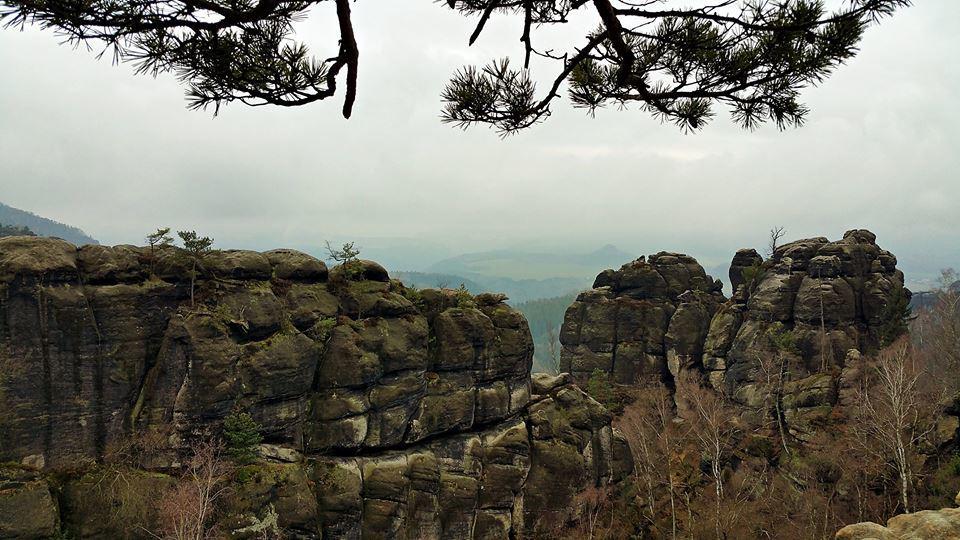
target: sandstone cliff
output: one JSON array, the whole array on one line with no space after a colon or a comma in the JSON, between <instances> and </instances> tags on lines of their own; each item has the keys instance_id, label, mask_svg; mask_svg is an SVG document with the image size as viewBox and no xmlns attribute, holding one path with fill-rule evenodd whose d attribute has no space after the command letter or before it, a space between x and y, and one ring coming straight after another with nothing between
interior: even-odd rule
<instances>
[{"instance_id":1,"label":"sandstone cliff","mask_svg":"<svg viewBox=\"0 0 960 540\"><path fill-rule=\"evenodd\" d=\"M217 432L230 410L246 410L263 427L268 458L255 473L257 489L237 489L220 529L233 536L260 522L266 508L276 511L278 526L300 537L506 538L567 516L572 498L579 489L625 476L633 467L623 439L610 428L610 414L565 378L531 380L532 343L526 321L499 296L406 288L375 263L363 260L347 272L295 251L217 251L205 258L195 306L190 306L190 272L178 249L90 246L78 248L57 239L14 237L0 240L0 460L25 464L8 471L0 487L0 538L38 538L61 526L82 537L114 537L118 533L82 505L90 482L84 473L132 438L160 435L161 445L147 469L175 473L179 460L199 436ZM42 515L27 521L12 517L27 504ZM157 476L146 472L131 476L156 489Z\"/></svg>"},{"instance_id":2,"label":"sandstone cliff","mask_svg":"<svg viewBox=\"0 0 960 540\"><path fill-rule=\"evenodd\" d=\"M685 370L749 408L762 408L764 370L774 370L785 378L780 399L787 427L795 438L806 439L816 423L828 417L857 372L860 355L875 353L882 341L903 330L897 309L905 307L910 297L893 255L877 246L875 235L866 230L852 230L833 243L823 237L796 241L778 247L768 261L751 249L737 251L730 265L730 279L735 292L729 301L721 292L721 288L691 256L663 252L628 263L617 271L607 270L599 274L592 290L580 294L567 311L561 333L562 368L584 381L596 368L612 374L616 383L631 384L645 380L662 380L669 386Z\"/></svg>"},{"instance_id":3,"label":"sandstone cliff","mask_svg":"<svg viewBox=\"0 0 960 540\"><path fill-rule=\"evenodd\" d=\"M761 389L770 370L787 374L780 397L786 422L793 436L804 439L830 414L859 368L859 357L876 353L880 346L905 331L901 316L910 296L893 255L877 246L875 235L864 229L846 232L841 240L831 242L822 237L796 241L778 247L769 260L764 261L752 250L738 252L731 266L731 280L737 272L742 277L731 300L720 309L712 321L704 348L703 365L712 384L745 406L760 407L763 398Z\"/></svg>"},{"instance_id":4,"label":"sandstone cliff","mask_svg":"<svg viewBox=\"0 0 960 540\"><path fill-rule=\"evenodd\" d=\"M583 379L597 369L611 373L615 381L622 384L630 384L644 378L664 380L676 375L682 367L691 367L701 357L711 318L725 298L721 292L722 284L707 275L695 259L686 255L663 252L625 264L619 271L607 270L597 276L592 290L580 294L567 311L561 331L561 369Z\"/></svg>"}]
</instances>

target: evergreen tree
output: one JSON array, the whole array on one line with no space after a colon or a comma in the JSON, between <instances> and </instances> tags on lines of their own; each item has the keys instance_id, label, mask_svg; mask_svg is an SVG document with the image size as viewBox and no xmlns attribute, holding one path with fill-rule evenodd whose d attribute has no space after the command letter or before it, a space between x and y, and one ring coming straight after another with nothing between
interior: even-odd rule
<instances>
[{"instance_id":1,"label":"evergreen tree","mask_svg":"<svg viewBox=\"0 0 960 540\"><path fill-rule=\"evenodd\" d=\"M24 226L0 224L0 237L17 236L37 236L30 229Z\"/></svg>"},{"instance_id":2,"label":"evergreen tree","mask_svg":"<svg viewBox=\"0 0 960 540\"><path fill-rule=\"evenodd\" d=\"M150 272L152 276L154 273L157 249L171 245L173 241L169 234L170 232L170 228L158 228L157 231L151 234L147 235L146 240L150 249Z\"/></svg>"},{"instance_id":3,"label":"evergreen tree","mask_svg":"<svg viewBox=\"0 0 960 540\"><path fill-rule=\"evenodd\" d=\"M201 237L194 231L179 231L178 235L181 239L184 245L184 251L189 260L190 267L189 274L191 280L190 291L191 307L195 306L195 285L200 269L202 269L203 260L212 250L213 239L208 237Z\"/></svg>"},{"instance_id":4,"label":"evergreen tree","mask_svg":"<svg viewBox=\"0 0 960 540\"><path fill-rule=\"evenodd\" d=\"M612 411L616 410L619 406L614 389L607 372L598 368L593 371L587 382L586 389L587 393L595 400L603 405L608 409Z\"/></svg>"},{"instance_id":5,"label":"evergreen tree","mask_svg":"<svg viewBox=\"0 0 960 540\"><path fill-rule=\"evenodd\" d=\"M829 12L821 0L735 1L706 2L676 10L664 0L445 0L448 7L479 19L468 43L476 41L494 14L516 18L522 29L523 69L514 69L507 58L481 68L467 67L458 72L443 92L444 120L458 125L487 124L505 133L525 128L547 117L565 82L573 105L591 110L607 105L621 106L632 103L687 130L699 130L713 115L716 102L729 107L735 120L749 129L768 119L781 127L801 123L808 109L798 101L799 91L826 78L836 67L855 55L867 26L909 4L909 0L848 0L837 11ZM97 0L74 2L42 0L0 0L0 19L13 28L33 24L56 31L72 44L106 45L118 60L133 62L139 74L174 73L189 86L188 95L192 109L234 102L296 106L326 99L341 91L337 79L343 74L343 117L350 117L356 96L359 50L354 34L350 0L269 0L227 1L144 0L136 2ZM337 17L336 54L324 60L313 57L304 45L293 40L294 24L315 7L332 5ZM534 34L587 13L601 20L598 28L564 50L536 49ZM547 91L539 97L528 69L533 55L557 62L557 72Z\"/></svg>"},{"instance_id":6,"label":"evergreen tree","mask_svg":"<svg viewBox=\"0 0 960 540\"><path fill-rule=\"evenodd\" d=\"M257 447L262 442L261 427L247 412L234 412L224 419L223 432L228 454L235 462L242 464L247 464L257 460Z\"/></svg>"}]
</instances>

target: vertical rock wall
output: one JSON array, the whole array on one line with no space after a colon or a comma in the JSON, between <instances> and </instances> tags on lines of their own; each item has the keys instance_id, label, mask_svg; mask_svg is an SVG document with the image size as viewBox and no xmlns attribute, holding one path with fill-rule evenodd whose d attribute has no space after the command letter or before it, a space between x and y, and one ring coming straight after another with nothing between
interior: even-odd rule
<instances>
[{"instance_id":1,"label":"vertical rock wall","mask_svg":"<svg viewBox=\"0 0 960 540\"><path fill-rule=\"evenodd\" d=\"M509 538L533 529L543 515L561 521L570 517L572 497L581 489L625 476L632 468L626 443L610 427L610 414L565 378L530 381L533 347L526 321L497 295L472 296L452 291L407 289L370 260L330 270L320 261L296 251L217 251L204 258L195 305L191 305L188 264L179 250L72 245L56 239L12 237L0 241L0 461L23 463L17 482L0 485L0 537L30 538L49 525L45 514L60 512L52 520L84 537L111 537L116 534L76 503L88 489L82 476L58 488L63 504L52 503L32 534L9 525L20 502L51 494L46 473L90 468L133 437L155 436L165 450L149 467L172 473L196 437L219 433L224 417L234 410L247 411L261 425L272 456L285 456L283 465L259 464L257 489L247 485L236 491L221 530L238 532L254 526L266 507L276 509L279 526L301 537Z\"/></svg>"}]
</instances>

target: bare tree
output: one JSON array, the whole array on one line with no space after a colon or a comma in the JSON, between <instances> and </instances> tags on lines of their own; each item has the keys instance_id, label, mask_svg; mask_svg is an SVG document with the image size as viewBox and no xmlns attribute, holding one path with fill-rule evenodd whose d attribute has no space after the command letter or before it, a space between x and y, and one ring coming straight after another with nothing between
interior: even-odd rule
<instances>
[{"instance_id":1,"label":"bare tree","mask_svg":"<svg viewBox=\"0 0 960 540\"><path fill-rule=\"evenodd\" d=\"M899 483L900 503L904 512L909 512L915 477L915 469L921 445L934 430L939 416L939 404L942 398L942 389L938 391L935 385L929 385L928 374L917 360L908 341L901 339L880 353L879 357L872 373L864 380L858 393L856 420L853 426L858 442L863 448L893 469Z\"/></svg>"},{"instance_id":2,"label":"bare tree","mask_svg":"<svg viewBox=\"0 0 960 540\"><path fill-rule=\"evenodd\" d=\"M629 442L635 465L634 474L637 486L644 488L646 492L638 501L643 508L641 512L651 528L660 530L660 493L665 492L669 529L657 535L676 539L681 531L679 506L684 498L683 461L684 447L688 444L690 436L690 424L676 421L673 398L661 384L652 384L640 389L634 401L626 406L622 415L614 421Z\"/></svg>"},{"instance_id":3,"label":"bare tree","mask_svg":"<svg viewBox=\"0 0 960 540\"><path fill-rule=\"evenodd\" d=\"M165 540L205 540L214 534L210 521L218 502L228 491L228 480L233 468L221 457L222 449L219 444L205 439L195 445L194 452L187 465L187 469L176 486L161 500L159 508L160 530L156 536Z\"/></svg>"},{"instance_id":4,"label":"bare tree","mask_svg":"<svg viewBox=\"0 0 960 540\"><path fill-rule=\"evenodd\" d=\"M677 399L683 399L689 407L687 419L691 424L693 434L698 442L700 450L710 463L710 474L714 487L715 504L714 509L714 521L715 533L718 540L725 537L722 510L725 498L724 477L724 466L732 447L738 428L734 421L735 413L722 396L711 390L703 387L694 377L688 375L680 378L677 382Z\"/></svg>"},{"instance_id":5,"label":"bare tree","mask_svg":"<svg viewBox=\"0 0 960 540\"><path fill-rule=\"evenodd\" d=\"M918 338L920 351L924 356L925 364L941 366L944 373L957 373L960 368L960 275L952 269L941 270L940 286L931 293L933 301L929 308L920 310L914 323ZM960 380L952 380L952 389L960 388Z\"/></svg>"},{"instance_id":6,"label":"bare tree","mask_svg":"<svg viewBox=\"0 0 960 540\"><path fill-rule=\"evenodd\" d=\"M769 232L769 236L767 250L767 258L771 258L774 254L779 246L779 242L785 235L785 228L781 226L773 227Z\"/></svg>"},{"instance_id":7,"label":"bare tree","mask_svg":"<svg viewBox=\"0 0 960 540\"><path fill-rule=\"evenodd\" d=\"M576 531L579 537L591 540L597 536L600 518L610 505L610 500L611 490L609 486L590 486L578 494L575 498L573 502L578 511L578 520L579 524Z\"/></svg>"},{"instance_id":8,"label":"bare tree","mask_svg":"<svg viewBox=\"0 0 960 540\"><path fill-rule=\"evenodd\" d=\"M547 330L547 340L548 366L552 371L555 376L561 373L561 354L558 333L555 327L551 323Z\"/></svg>"},{"instance_id":9,"label":"bare tree","mask_svg":"<svg viewBox=\"0 0 960 540\"><path fill-rule=\"evenodd\" d=\"M790 451L784 418L783 401L783 393L784 383L789 374L787 366L789 355L796 350L795 337L792 331L785 329L781 323L774 323L767 330L765 334L770 354L761 353L757 355L757 364L761 378L760 384L764 397L764 415L770 414L774 419L785 455L789 455Z\"/></svg>"}]
</instances>

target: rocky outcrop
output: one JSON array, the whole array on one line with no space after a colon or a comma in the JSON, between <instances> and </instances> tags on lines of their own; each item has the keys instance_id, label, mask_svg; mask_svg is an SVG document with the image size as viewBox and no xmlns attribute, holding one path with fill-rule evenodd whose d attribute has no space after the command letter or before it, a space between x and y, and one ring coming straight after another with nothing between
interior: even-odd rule
<instances>
[{"instance_id":1,"label":"rocky outcrop","mask_svg":"<svg viewBox=\"0 0 960 540\"><path fill-rule=\"evenodd\" d=\"M816 238L795 241L776 248L770 260L765 260L752 248L736 252L729 271L734 294L728 301L720 292L720 287L691 256L660 253L599 274L592 290L580 294L567 311L561 333L562 369L584 379L597 369L611 373L616 382L628 385L646 377L670 383L684 370L753 410L763 409L771 391L761 386L776 378L783 424L794 438L805 439L829 418L835 404L847 393L858 373L860 354L875 354L881 344L902 330L902 312L910 298L893 255L877 246L875 235L866 230L852 230L839 241Z\"/></svg>"},{"instance_id":2,"label":"rocky outcrop","mask_svg":"<svg viewBox=\"0 0 960 540\"><path fill-rule=\"evenodd\" d=\"M23 462L46 471L73 469L101 460L129 438L151 435L165 447L152 466L172 471L195 437L218 432L225 416L236 409L246 411L263 426L267 455L286 460L263 474L281 487L248 493L235 501L238 514L261 515L268 504L277 510L279 524L304 537L359 537L366 531L386 531L386 537L508 537L536 526L537 517L564 513L577 490L623 476L630 469L629 454L605 410L565 379L531 382L532 342L526 321L499 296L406 288L373 261L328 270L322 262L297 251L217 251L204 258L195 305L191 305L189 265L175 248L74 246L56 239L11 237L0 240L0 461ZM234 519L223 530L237 530L251 524ZM21 486L13 493L34 496Z\"/></svg>"},{"instance_id":3,"label":"rocky outcrop","mask_svg":"<svg viewBox=\"0 0 960 540\"><path fill-rule=\"evenodd\" d=\"M870 522L860 523L846 526L836 533L836 540L952 540L960 537L960 508L945 508L940 510L927 510L911 513L898 515L888 520L886 526ZM956 504L960 505L960 496L958 494Z\"/></svg>"},{"instance_id":4,"label":"rocky outcrop","mask_svg":"<svg viewBox=\"0 0 960 540\"><path fill-rule=\"evenodd\" d=\"M0 466L0 538L51 538L57 533L59 526L59 511L49 486L39 475L29 469L12 466Z\"/></svg>"},{"instance_id":5,"label":"rocky outcrop","mask_svg":"<svg viewBox=\"0 0 960 540\"><path fill-rule=\"evenodd\" d=\"M681 369L698 369L711 319L725 298L721 291L723 284L707 275L695 259L686 255L663 252L625 264L619 271L607 270L597 276L592 290L580 294L566 312L560 336L562 346L561 368L582 380L598 369L612 374L614 381L623 384L635 383L642 379L667 380L677 375Z\"/></svg>"},{"instance_id":6,"label":"rocky outcrop","mask_svg":"<svg viewBox=\"0 0 960 540\"><path fill-rule=\"evenodd\" d=\"M705 345L703 363L714 386L746 405L757 406L765 371L784 372L783 406L793 435L804 439L813 426L828 415L840 396L843 369L850 375L852 354L874 354L885 340L892 339L901 328L902 307L909 301L910 292L904 288L903 274L896 267L896 258L876 244L875 235L865 230L847 231L841 240L831 242L822 237L795 241L777 248L770 259L760 262L753 252L739 251L731 266L731 280L736 269L744 279L737 286L732 299L721 308L713 319Z\"/></svg>"}]
</instances>

